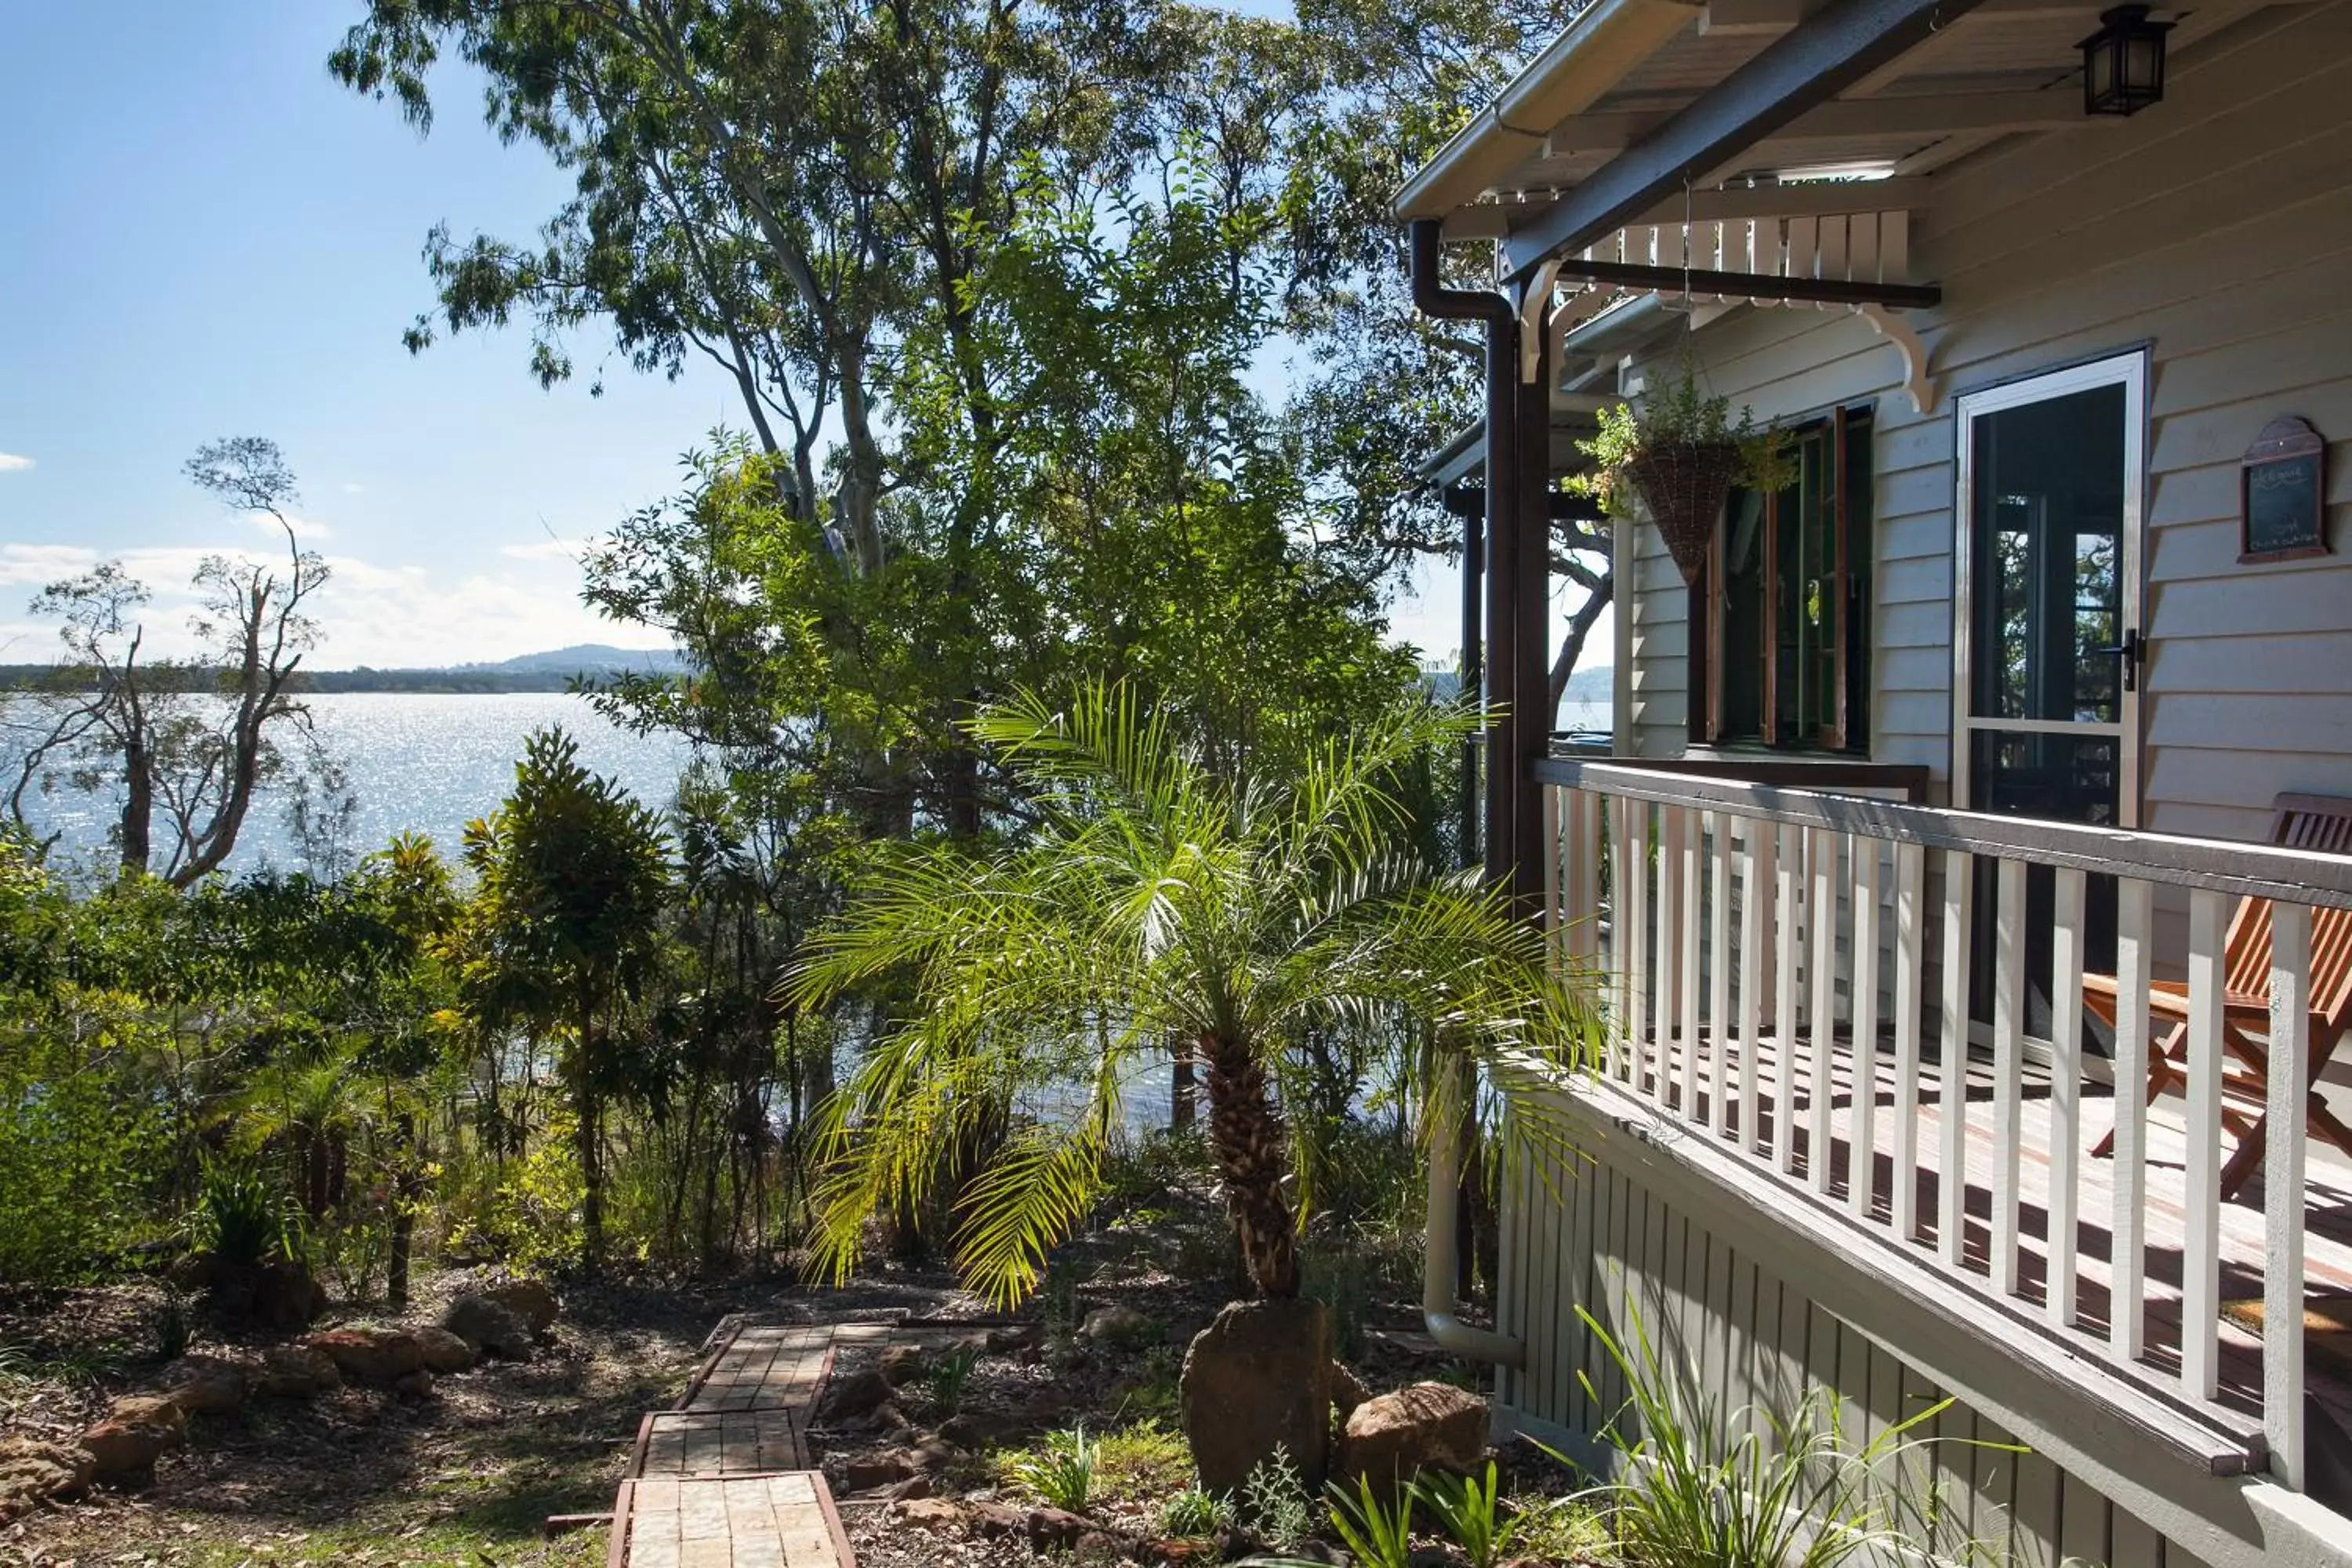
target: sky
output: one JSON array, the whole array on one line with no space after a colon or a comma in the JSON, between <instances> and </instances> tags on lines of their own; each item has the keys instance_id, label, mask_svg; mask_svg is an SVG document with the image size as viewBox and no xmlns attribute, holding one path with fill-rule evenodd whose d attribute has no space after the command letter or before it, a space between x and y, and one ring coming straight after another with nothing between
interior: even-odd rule
<instances>
[{"instance_id":1,"label":"sky","mask_svg":"<svg viewBox=\"0 0 2352 1568\"><path fill-rule=\"evenodd\" d=\"M112 1L103 5L0 1L0 663L52 658L55 631L25 613L39 585L116 556L157 591L148 616L151 649L184 651L188 576L206 553L271 547L268 531L187 483L181 466L207 439L253 434L276 439L300 481L302 531L334 572L316 607L326 638L310 661L319 668L484 662L585 640L649 647L659 636L600 619L578 603L578 542L677 488L681 455L738 416L730 387L694 366L676 384L633 373L592 327L570 342L581 379L544 392L529 374L523 330L446 339L412 356L400 334L433 300L420 250L433 225L527 240L569 186L537 148L502 146L479 121L478 84L458 66L441 72L430 136L332 80L323 61L359 7L344 0ZM1456 642L1451 568L1431 563L1395 610L1396 635L1449 658ZM604 395L585 384L603 367Z\"/></svg>"}]
</instances>

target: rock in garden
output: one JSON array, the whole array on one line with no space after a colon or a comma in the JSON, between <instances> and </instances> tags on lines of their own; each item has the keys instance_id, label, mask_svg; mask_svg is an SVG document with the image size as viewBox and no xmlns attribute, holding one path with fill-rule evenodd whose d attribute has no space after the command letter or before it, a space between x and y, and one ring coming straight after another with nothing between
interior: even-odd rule
<instances>
[{"instance_id":1,"label":"rock in garden","mask_svg":"<svg viewBox=\"0 0 2352 1568\"><path fill-rule=\"evenodd\" d=\"M820 1426L842 1426L869 1415L891 1400L894 1387L878 1369L870 1369L829 1382L814 1410L814 1424Z\"/></svg>"},{"instance_id":2,"label":"rock in garden","mask_svg":"<svg viewBox=\"0 0 2352 1568\"><path fill-rule=\"evenodd\" d=\"M932 1489L932 1483L929 1476L918 1474L881 1489L877 1495L886 1500L908 1500L928 1499Z\"/></svg>"},{"instance_id":3,"label":"rock in garden","mask_svg":"<svg viewBox=\"0 0 2352 1568\"><path fill-rule=\"evenodd\" d=\"M985 1336L984 1346L989 1352L1001 1354L1034 1348L1039 1344L1043 1336L1042 1326L1034 1323L1007 1326L990 1330Z\"/></svg>"},{"instance_id":4,"label":"rock in garden","mask_svg":"<svg viewBox=\"0 0 2352 1568\"><path fill-rule=\"evenodd\" d=\"M160 1379L165 1395L188 1415L214 1415L229 1413L243 1405L249 1390L249 1376L245 1367L218 1357L199 1354L184 1356L166 1366Z\"/></svg>"},{"instance_id":5,"label":"rock in garden","mask_svg":"<svg viewBox=\"0 0 2352 1568\"><path fill-rule=\"evenodd\" d=\"M434 1373L420 1367L399 1377L392 1384L393 1391L405 1398L419 1399L429 1397L434 1391L435 1382Z\"/></svg>"},{"instance_id":6,"label":"rock in garden","mask_svg":"<svg viewBox=\"0 0 2352 1568\"><path fill-rule=\"evenodd\" d=\"M1164 1336L1162 1326L1139 1310L1121 1304L1100 1307L1088 1314L1079 1331L1080 1336L1088 1341L1123 1348L1130 1348L1160 1342Z\"/></svg>"},{"instance_id":7,"label":"rock in garden","mask_svg":"<svg viewBox=\"0 0 2352 1568\"><path fill-rule=\"evenodd\" d=\"M898 1517L907 1523L926 1528L954 1528L961 1522L965 1513L965 1507L955 1500L925 1498L907 1500L899 1510Z\"/></svg>"},{"instance_id":8,"label":"rock in garden","mask_svg":"<svg viewBox=\"0 0 2352 1568\"><path fill-rule=\"evenodd\" d=\"M845 1487L852 1493L866 1491L891 1485L921 1474L926 1468L919 1457L910 1449L874 1449L856 1456L847 1460L845 1471Z\"/></svg>"},{"instance_id":9,"label":"rock in garden","mask_svg":"<svg viewBox=\"0 0 2352 1568\"><path fill-rule=\"evenodd\" d=\"M134 1476L149 1472L161 1454L181 1446L185 1441L185 1416L180 1406L164 1395L132 1395L116 1399L107 1417L85 1431L79 1445L91 1455L96 1473L110 1477Z\"/></svg>"},{"instance_id":10,"label":"rock in garden","mask_svg":"<svg viewBox=\"0 0 2352 1568\"><path fill-rule=\"evenodd\" d=\"M311 1335L304 1343L330 1357L348 1381L373 1386L391 1386L423 1368L422 1351L415 1337L404 1331L380 1329L343 1329Z\"/></svg>"},{"instance_id":11,"label":"rock in garden","mask_svg":"<svg viewBox=\"0 0 2352 1568\"><path fill-rule=\"evenodd\" d=\"M439 1326L456 1335L480 1355L528 1360L533 1350L532 1331L524 1316L488 1294L468 1293L455 1298L444 1311Z\"/></svg>"},{"instance_id":12,"label":"rock in garden","mask_svg":"<svg viewBox=\"0 0 2352 1568\"><path fill-rule=\"evenodd\" d=\"M305 1328L324 1311L327 1304L326 1291L308 1270L298 1264L283 1261L262 1266L254 1274L250 1310L255 1320L284 1331Z\"/></svg>"},{"instance_id":13,"label":"rock in garden","mask_svg":"<svg viewBox=\"0 0 2352 1568\"><path fill-rule=\"evenodd\" d=\"M1191 1343L1179 1382L1183 1424L1203 1489L1238 1493L1253 1468L1284 1447L1310 1493L1319 1489L1327 1470L1331 1400L1328 1318L1326 1307L1307 1300L1280 1300L1232 1303Z\"/></svg>"},{"instance_id":14,"label":"rock in garden","mask_svg":"<svg viewBox=\"0 0 2352 1568\"><path fill-rule=\"evenodd\" d=\"M1346 1481L1366 1477L1376 1489L1391 1489L1410 1482L1422 1469L1435 1468L1466 1471L1484 1456L1490 1415L1486 1402L1475 1394L1444 1383L1424 1382L1365 1401L1349 1415L1335 1470Z\"/></svg>"},{"instance_id":15,"label":"rock in garden","mask_svg":"<svg viewBox=\"0 0 2352 1568\"><path fill-rule=\"evenodd\" d=\"M879 1368L884 1377L894 1386L905 1384L920 1375L925 1369L926 1358L921 1347L910 1344L893 1344L885 1349L880 1358Z\"/></svg>"},{"instance_id":16,"label":"rock in garden","mask_svg":"<svg viewBox=\"0 0 2352 1568\"><path fill-rule=\"evenodd\" d=\"M417 1343L423 1367L433 1373L443 1374L466 1371L475 1363L478 1354L463 1337L446 1329L435 1326L424 1326L410 1331Z\"/></svg>"},{"instance_id":17,"label":"rock in garden","mask_svg":"<svg viewBox=\"0 0 2352 1568\"><path fill-rule=\"evenodd\" d=\"M484 1288L480 1294L506 1308L522 1321L530 1334L542 1336L551 1331L560 1313L560 1302L551 1289L542 1281L531 1279L511 1279Z\"/></svg>"},{"instance_id":18,"label":"rock in garden","mask_svg":"<svg viewBox=\"0 0 2352 1568\"><path fill-rule=\"evenodd\" d=\"M1024 1517L1024 1528L1032 1544L1040 1547L1069 1548L1096 1528L1086 1520L1066 1511L1047 1507L1030 1509Z\"/></svg>"},{"instance_id":19,"label":"rock in garden","mask_svg":"<svg viewBox=\"0 0 2352 1568\"><path fill-rule=\"evenodd\" d=\"M259 1394L275 1397L308 1397L320 1392L341 1388L344 1379L335 1361L324 1352L306 1345L272 1346L262 1352L255 1387Z\"/></svg>"},{"instance_id":20,"label":"rock in garden","mask_svg":"<svg viewBox=\"0 0 2352 1568\"><path fill-rule=\"evenodd\" d=\"M72 1444L18 1437L0 1439L0 1522L45 1502L77 1498L87 1489L96 1471L96 1459L86 1447Z\"/></svg>"}]
</instances>

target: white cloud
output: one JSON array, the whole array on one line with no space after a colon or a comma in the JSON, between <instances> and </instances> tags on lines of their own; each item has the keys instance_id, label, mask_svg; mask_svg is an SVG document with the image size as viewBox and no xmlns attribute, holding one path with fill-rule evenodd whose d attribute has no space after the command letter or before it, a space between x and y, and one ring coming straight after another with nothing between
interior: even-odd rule
<instances>
[{"instance_id":1,"label":"white cloud","mask_svg":"<svg viewBox=\"0 0 2352 1568\"><path fill-rule=\"evenodd\" d=\"M31 469L37 465L32 458L0 451L0 472Z\"/></svg>"},{"instance_id":2,"label":"white cloud","mask_svg":"<svg viewBox=\"0 0 2352 1568\"><path fill-rule=\"evenodd\" d=\"M363 493L363 488L360 483L350 481L343 481L340 487L343 493L353 495L358 495Z\"/></svg>"},{"instance_id":3,"label":"white cloud","mask_svg":"<svg viewBox=\"0 0 2352 1568\"><path fill-rule=\"evenodd\" d=\"M72 545L0 543L0 587L39 586L85 570L96 563L97 553L85 548Z\"/></svg>"},{"instance_id":4,"label":"white cloud","mask_svg":"<svg viewBox=\"0 0 2352 1568\"><path fill-rule=\"evenodd\" d=\"M278 518L266 511L256 511L247 514L247 521L257 530L273 536L281 536L283 529L289 527L298 541L323 540L333 536L329 525L318 520L289 515L282 524Z\"/></svg>"}]
</instances>

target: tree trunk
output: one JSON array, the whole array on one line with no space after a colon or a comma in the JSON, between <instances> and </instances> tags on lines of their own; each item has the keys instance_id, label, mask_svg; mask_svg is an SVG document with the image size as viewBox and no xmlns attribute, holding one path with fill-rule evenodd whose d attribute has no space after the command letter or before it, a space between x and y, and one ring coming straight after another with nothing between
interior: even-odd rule
<instances>
[{"instance_id":1,"label":"tree trunk","mask_svg":"<svg viewBox=\"0 0 2352 1568\"><path fill-rule=\"evenodd\" d=\"M1196 1121L1197 1082L1192 1054L1187 1044L1180 1040L1171 1044L1171 1102L1169 1125L1171 1131L1185 1131L1194 1126Z\"/></svg>"},{"instance_id":2,"label":"tree trunk","mask_svg":"<svg viewBox=\"0 0 2352 1568\"><path fill-rule=\"evenodd\" d=\"M592 1066L593 1005L584 993L580 1003L579 1032L573 1074L573 1091L576 1120L575 1144L583 1179L582 1221L583 1265L590 1273L600 1270L604 1253L603 1210L603 1174L601 1164L600 1109L593 1085Z\"/></svg>"},{"instance_id":3,"label":"tree trunk","mask_svg":"<svg viewBox=\"0 0 2352 1568\"><path fill-rule=\"evenodd\" d=\"M386 1294L389 1306L397 1312L408 1305L414 1226L420 1184L414 1148L415 1129L412 1118L404 1113L395 1120L396 1173L393 1184L394 1206L386 1268Z\"/></svg>"},{"instance_id":4,"label":"tree trunk","mask_svg":"<svg viewBox=\"0 0 2352 1568\"><path fill-rule=\"evenodd\" d=\"M1297 1220L1282 1186L1290 1163L1287 1134L1271 1097L1264 1067L1246 1045L1205 1034L1198 1042L1209 1098L1209 1141L1249 1273L1262 1299L1296 1299L1300 1288Z\"/></svg>"},{"instance_id":5,"label":"tree trunk","mask_svg":"<svg viewBox=\"0 0 2352 1568\"><path fill-rule=\"evenodd\" d=\"M124 759L126 795L120 820L121 865L123 872L142 875L149 871L152 856L152 821L153 804L153 781L143 734L134 733L125 745Z\"/></svg>"}]
</instances>

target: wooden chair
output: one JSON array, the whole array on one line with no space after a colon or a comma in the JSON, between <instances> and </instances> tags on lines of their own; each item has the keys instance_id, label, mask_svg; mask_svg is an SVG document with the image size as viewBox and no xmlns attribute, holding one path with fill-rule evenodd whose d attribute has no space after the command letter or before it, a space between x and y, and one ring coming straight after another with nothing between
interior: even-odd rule
<instances>
[{"instance_id":1,"label":"wooden chair","mask_svg":"<svg viewBox=\"0 0 2352 1568\"><path fill-rule=\"evenodd\" d=\"M2272 950L2270 900L2251 899L2239 901L2228 926L2223 963L2224 1125L2240 1140L2220 1177L2220 1195L2231 1198L2260 1168L2265 1150L2267 1114L2229 1103L2231 1094L2267 1103ZM2308 1060L2303 1065L2310 1127L2351 1154L2352 1131L2311 1092L2352 1020L2352 910L2315 909L2312 926ZM2275 799L2272 842L2284 847L2336 855L2352 854L2352 798L2284 794ZM2185 984L2153 981L2148 996L2151 1044L2146 1097L2149 1104L2168 1089L2184 1086L2189 1004ZM2084 1000L2093 1012L2112 1026L2116 1016L2116 977L2095 974L2084 977ZM2112 1130L2093 1150L2095 1157L2111 1157L2116 1139Z\"/></svg>"}]
</instances>

